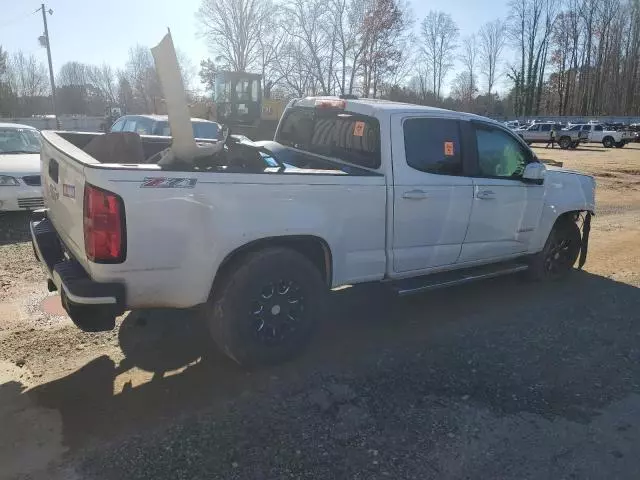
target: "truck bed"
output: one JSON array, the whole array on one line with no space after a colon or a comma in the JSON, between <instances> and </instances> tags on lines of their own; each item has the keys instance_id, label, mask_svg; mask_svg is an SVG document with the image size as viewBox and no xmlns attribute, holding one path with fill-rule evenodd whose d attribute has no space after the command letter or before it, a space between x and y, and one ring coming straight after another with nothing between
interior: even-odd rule
<instances>
[{"instance_id":1,"label":"truck bed","mask_svg":"<svg viewBox=\"0 0 640 480\"><path fill-rule=\"evenodd\" d=\"M258 169L249 166L203 165L187 166L183 169L167 169L152 163L106 163L98 161L83 150L97 134L43 132L42 161L43 185L47 215L69 256L77 261L94 281L107 283L121 281L126 287L126 308L161 307L189 307L206 301L215 271L233 249L256 240L281 236L314 236L324 239L340 258L336 258L332 279L334 285L382 278L386 268L385 242L387 205L386 177L380 173L334 162L321 157L304 155L307 163L268 166L266 162ZM125 227L126 255L123 261L116 263L98 263L88 260L85 248L83 205L86 186L110 192L122 199ZM153 152L169 145L167 140L141 137L145 154L153 157ZM296 162L296 149L279 152L283 158L290 153L288 161Z\"/></svg>"}]
</instances>

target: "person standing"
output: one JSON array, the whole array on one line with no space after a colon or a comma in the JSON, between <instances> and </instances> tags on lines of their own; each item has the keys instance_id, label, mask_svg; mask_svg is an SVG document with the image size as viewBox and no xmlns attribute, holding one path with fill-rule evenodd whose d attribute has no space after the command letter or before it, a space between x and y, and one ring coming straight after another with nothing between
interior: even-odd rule
<instances>
[{"instance_id":1,"label":"person standing","mask_svg":"<svg viewBox=\"0 0 640 480\"><path fill-rule=\"evenodd\" d=\"M556 133L555 126L552 126L550 133L549 141L545 147L546 148L548 148L550 144L552 149L555 147L556 136Z\"/></svg>"}]
</instances>

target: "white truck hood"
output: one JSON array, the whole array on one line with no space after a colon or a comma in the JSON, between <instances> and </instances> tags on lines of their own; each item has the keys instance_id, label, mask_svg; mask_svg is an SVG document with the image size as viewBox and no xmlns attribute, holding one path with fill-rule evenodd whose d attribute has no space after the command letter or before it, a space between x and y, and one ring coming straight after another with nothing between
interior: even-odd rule
<instances>
[{"instance_id":1,"label":"white truck hood","mask_svg":"<svg viewBox=\"0 0 640 480\"><path fill-rule=\"evenodd\" d=\"M34 154L0 154L0 174L15 176L30 175L40 174L40 153Z\"/></svg>"}]
</instances>

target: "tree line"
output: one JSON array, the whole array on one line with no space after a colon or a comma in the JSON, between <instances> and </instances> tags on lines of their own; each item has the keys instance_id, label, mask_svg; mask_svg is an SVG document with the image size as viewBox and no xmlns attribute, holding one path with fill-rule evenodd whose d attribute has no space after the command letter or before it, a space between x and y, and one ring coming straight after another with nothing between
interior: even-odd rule
<instances>
[{"instance_id":1,"label":"tree line","mask_svg":"<svg viewBox=\"0 0 640 480\"><path fill-rule=\"evenodd\" d=\"M495 116L572 115L640 115L640 0L511 0L503 16L481 26L477 31L462 38L455 20L445 11L430 11L424 18L415 19L406 0L202 0L195 21L213 56L200 62L199 77L209 99L215 88L215 72L222 70L261 73L264 96L286 99L299 96L347 94L425 104ZM131 112L155 112L161 93L149 49L138 44L131 48L124 68L68 62L56 72L59 112L101 114L105 105L119 105ZM43 113L38 103L49 94L46 67L31 55L18 52L9 55L0 48L0 114ZM180 62L186 84L192 84L195 70L183 53Z\"/></svg>"},{"instance_id":2,"label":"tree line","mask_svg":"<svg viewBox=\"0 0 640 480\"><path fill-rule=\"evenodd\" d=\"M117 69L108 64L94 65L73 61L62 64L55 75L57 112L61 114L80 114L96 116L104 115L107 107L120 106L130 113L153 113L161 110L162 94L159 80L149 47L136 45L129 49L128 58L123 68ZM28 55L20 51L9 54L0 47L0 116L21 117L52 113L52 107L49 76L47 67L32 54ZM195 69L184 52L178 51L178 59L185 86L192 85L195 74Z\"/></svg>"}]
</instances>

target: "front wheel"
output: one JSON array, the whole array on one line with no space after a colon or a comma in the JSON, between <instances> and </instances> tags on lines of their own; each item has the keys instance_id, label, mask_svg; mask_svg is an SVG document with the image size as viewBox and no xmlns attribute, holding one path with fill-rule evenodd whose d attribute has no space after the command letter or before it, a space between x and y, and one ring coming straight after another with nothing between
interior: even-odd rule
<instances>
[{"instance_id":1,"label":"front wheel","mask_svg":"<svg viewBox=\"0 0 640 480\"><path fill-rule=\"evenodd\" d=\"M568 218L559 218L550 233L543 250L534 256L530 263L529 274L532 279L537 280L553 280L562 278L571 272L575 263L578 258L581 247L581 238L580 231L575 222Z\"/></svg>"},{"instance_id":2,"label":"front wheel","mask_svg":"<svg viewBox=\"0 0 640 480\"><path fill-rule=\"evenodd\" d=\"M620 141L622 142L616 142L615 145L616 148L624 148L626 144L627 143Z\"/></svg>"},{"instance_id":3,"label":"front wheel","mask_svg":"<svg viewBox=\"0 0 640 480\"><path fill-rule=\"evenodd\" d=\"M215 286L210 300L205 307L205 314L214 340L225 353L239 364L248 367L279 363L293 358L305 348L309 341L316 322L320 318L327 288L318 269L309 260L299 253L288 248L275 247L250 253L227 269L229 273Z\"/></svg>"}]
</instances>

